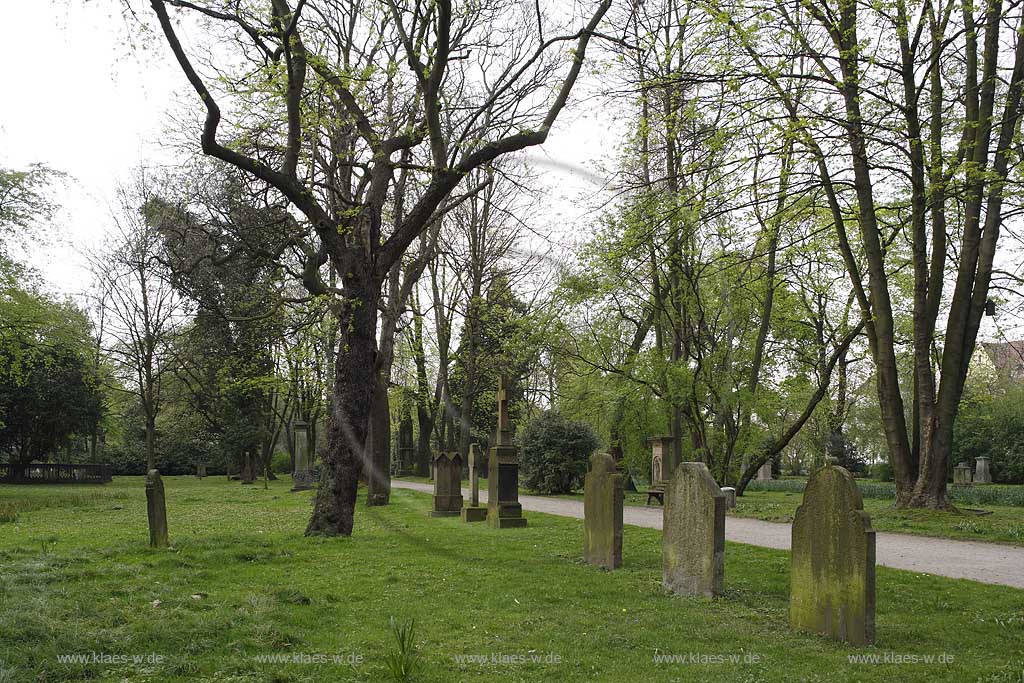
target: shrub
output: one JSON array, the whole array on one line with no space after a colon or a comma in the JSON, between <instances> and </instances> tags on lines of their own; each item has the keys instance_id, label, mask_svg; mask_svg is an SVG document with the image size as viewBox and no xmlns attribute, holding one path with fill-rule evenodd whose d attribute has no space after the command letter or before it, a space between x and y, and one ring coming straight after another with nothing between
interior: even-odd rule
<instances>
[{"instance_id":1,"label":"shrub","mask_svg":"<svg viewBox=\"0 0 1024 683\"><path fill-rule=\"evenodd\" d=\"M292 474L292 464L290 456L287 452L275 451L272 457L271 464L271 471L275 474Z\"/></svg>"},{"instance_id":2,"label":"shrub","mask_svg":"<svg viewBox=\"0 0 1024 683\"><path fill-rule=\"evenodd\" d=\"M870 468L872 479L882 482L889 482L893 481L893 472L891 464L885 460L881 462L875 463Z\"/></svg>"},{"instance_id":3,"label":"shrub","mask_svg":"<svg viewBox=\"0 0 1024 683\"><path fill-rule=\"evenodd\" d=\"M521 435L521 468L523 485L532 490L546 494L560 494L569 493L580 486L587 470L591 453L598 447L599 441L589 425L564 418L556 411L546 411L536 417L527 424Z\"/></svg>"}]
</instances>

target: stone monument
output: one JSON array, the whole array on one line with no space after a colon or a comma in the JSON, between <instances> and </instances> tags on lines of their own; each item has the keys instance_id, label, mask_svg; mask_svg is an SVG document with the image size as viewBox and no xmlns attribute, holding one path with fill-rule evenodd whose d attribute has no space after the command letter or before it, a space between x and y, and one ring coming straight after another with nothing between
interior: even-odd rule
<instances>
[{"instance_id":1,"label":"stone monument","mask_svg":"<svg viewBox=\"0 0 1024 683\"><path fill-rule=\"evenodd\" d=\"M852 476L846 469L830 463L812 474L792 526L790 622L793 629L821 634L856 645L872 644L874 640L875 590L875 533L863 508L861 493Z\"/></svg>"},{"instance_id":2,"label":"stone monument","mask_svg":"<svg viewBox=\"0 0 1024 683\"><path fill-rule=\"evenodd\" d=\"M663 586L673 592L688 595L700 595L711 597L722 593L724 583L725 526L726 498L704 463L684 462L677 466L666 488L663 516Z\"/></svg>"},{"instance_id":3,"label":"stone monument","mask_svg":"<svg viewBox=\"0 0 1024 683\"><path fill-rule=\"evenodd\" d=\"M145 481L148 523L150 535L150 546L155 548L168 546L168 530L165 495L164 486L158 470L152 468L148 473Z\"/></svg>"},{"instance_id":4,"label":"stone monument","mask_svg":"<svg viewBox=\"0 0 1024 683\"><path fill-rule=\"evenodd\" d=\"M196 476L201 479L207 476L207 463L201 462L196 465L197 469Z\"/></svg>"},{"instance_id":5,"label":"stone monument","mask_svg":"<svg viewBox=\"0 0 1024 683\"><path fill-rule=\"evenodd\" d=\"M962 462L953 468L954 472L953 477L953 484L963 486L972 484L972 472L970 467L966 462Z\"/></svg>"},{"instance_id":6,"label":"stone monument","mask_svg":"<svg viewBox=\"0 0 1024 683\"><path fill-rule=\"evenodd\" d=\"M669 479L672 472L671 464L672 454L671 444L674 439L670 436L651 437L648 441L652 449L651 472L651 485L654 486Z\"/></svg>"},{"instance_id":7,"label":"stone monument","mask_svg":"<svg viewBox=\"0 0 1024 683\"><path fill-rule=\"evenodd\" d=\"M517 449L513 443L514 430L510 420L509 407L510 401L506 378L501 376L497 393L498 421L494 444L489 451L488 474L488 524L496 528L526 527L527 521L522 515L522 507L518 500L518 491L519 467Z\"/></svg>"},{"instance_id":8,"label":"stone monument","mask_svg":"<svg viewBox=\"0 0 1024 683\"><path fill-rule=\"evenodd\" d=\"M244 455L243 465L241 475L241 483L244 485L250 485L254 483L255 477L253 461L250 452L246 451Z\"/></svg>"},{"instance_id":9,"label":"stone monument","mask_svg":"<svg viewBox=\"0 0 1024 683\"><path fill-rule=\"evenodd\" d=\"M757 480L762 481L771 481L773 477L772 476L772 464L770 460L761 465L758 471Z\"/></svg>"},{"instance_id":10,"label":"stone monument","mask_svg":"<svg viewBox=\"0 0 1024 683\"><path fill-rule=\"evenodd\" d=\"M479 445L474 443L469 446L468 460L470 489L470 505L462 508L461 513L463 522L472 522L485 521L487 518L487 508L479 505L479 466L480 462Z\"/></svg>"},{"instance_id":11,"label":"stone monument","mask_svg":"<svg viewBox=\"0 0 1024 683\"><path fill-rule=\"evenodd\" d=\"M463 501L461 490L461 477L462 461L461 457L456 451L440 452L434 459L434 485L433 508L428 515L432 517L442 517L459 516Z\"/></svg>"},{"instance_id":12,"label":"stone monument","mask_svg":"<svg viewBox=\"0 0 1024 683\"><path fill-rule=\"evenodd\" d=\"M733 509L736 507L737 499L736 489L733 487L722 487L721 489L723 493L726 497L727 505L727 509Z\"/></svg>"},{"instance_id":13,"label":"stone monument","mask_svg":"<svg viewBox=\"0 0 1024 683\"><path fill-rule=\"evenodd\" d=\"M416 470L416 464L414 460L413 421L410 414L404 414L399 424L397 455L398 463L396 468L398 476L406 476L414 474Z\"/></svg>"},{"instance_id":14,"label":"stone monument","mask_svg":"<svg viewBox=\"0 0 1024 683\"><path fill-rule=\"evenodd\" d=\"M973 479L974 483L979 484L992 484L993 482L990 470L990 458L986 456L976 457L976 467Z\"/></svg>"},{"instance_id":15,"label":"stone monument","mask_svg":"<svg viewBox=\"0 0 1024 683\"><path fill-rule=\"evenodd\" d=\"M294 440L295 466L293 473L293 484L292 491L301 491L313 489L313 477L310 467L308 448L308 423L299 419L293 424L292 433Z\"/></svg>"},{"instance_id":16,"label":"stone monument","mask_svg":"<svg viewBox=\"0 0 1024 683\"><path fill-rule=\"evenodd\" d=\"M617 471L616 464L611 454L596 454L591 457L591 470L585 475L584 494L585 531L584 536L584 558L586 562L611 570L622 566L623 512L624 484L623 475Z\"/></svg>"}]
</instances>

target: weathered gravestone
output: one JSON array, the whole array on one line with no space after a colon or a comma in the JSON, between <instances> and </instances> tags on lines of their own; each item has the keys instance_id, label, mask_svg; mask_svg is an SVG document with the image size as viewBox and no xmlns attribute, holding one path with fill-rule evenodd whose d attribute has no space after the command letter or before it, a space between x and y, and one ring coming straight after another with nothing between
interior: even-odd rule
<instances>
[{"instance_id":1,"label":"weathered gravestone","mask_svg":"<svg viewBox=\"0 0 1024 683\"><path fill-rule=\"evenodd\" d=\"M724 584L725 522L726 499L704 463L684 462L676 467L666 490L663 517L663 587L676 593L711 597L722 593Z\"/></svg>"},{"instance_id":2,"label":"weathered gravestone","mask_svg":"<svg viewBox=\"0 0 1024 683\"><path fill-rule=\"evenodd\" d=\"M417 467L414 458L413 424L411 414L407 413L402 416L399 426L397 456L398 461L396 471L399 476L413 475Z\"/></svg>"},{"instance_id":3,"label":"weathered gravestone","mask_svg":"<svg viewBox=\"0 0 1024 683\"><path fill-rule=\"evenodd\" d=\"M830 464L813 473L805 489L802 503L797 509L792 527L790 621L794 629L818 633L857 645L871 644L874 640L875 592L875 533L864 510L860 491L850 473L844 468Z\"/></svg>"},{"instance_id":4,"label":"weathered gravestone","mask_svg":"<svg viewBox=\"0 0 1024 683\"><path fill-rule=\"evenodd\" d=\"M584 537L584 559L588 563L604 567L611 570L620 567L622 562L624 476L617 472L615 461L610 454L596 454L591 457L591 470L585 475L584 495L585 530Z\"/></svg>"},{"instance_id":5,"label":"weathered gravestone","mask_svg":"<svg viewBox=\"0 0 1024 683\"><path fill-rule=\"evenodd\" d=\"M471 498L469 506L462 508L461 514L463 522L472 522L485 521L487 518L487 508L479 505L479 466L480 462L479 445L474 443L470 445L468 455L470 490L471 488Z\"/></svg>"},{"instance_id":6,"label":"weathered gravestone","mask_svg":"<svg viewBox=\"0 0 1024 683\"><path fill-rule=\"evenodd\" d=\"M245 451L244 456L243 465L241 475L241 483L244 485L250 485L254 483L255 477L253 461L250 453Z\"/></svg>"},{"instance_id":7,"label":"weathered gravestone","mask_svg":"<svg viewBox=\"0 0 1024 683\"><path fill-rule=\"evenodd\" d=\"M150 536L150 546L155 548L168 546L168 530L164 486L158 470L152 468L148 472L145 482L147 505L147 513Z\"/></svg>"},{"instance_id":8,"label":"weathered gravestone","mask_svg":"<svg viewBox=\"0 0 1024 683\"><path fill-rule=\"evenodd\" d=\"M292 491L303 491L313 489L313 477L310 467L308 448L308 423L299 419L293 424L292 432L294 440L295 465L293 473L293 484Z\"/></svg>"},{"instance_id":9,"label":"weathered gravestone","mask_svg":"<svg viewBox=\"0 0 1024 683\"><path fill-rule=\"evenodd\" d=\"M966 462L962 462L953 468L954 472L953 481L954 485L968 485L972 483L972 474L970 466Z\"/></svg>"},{"instance_id":10,"label":"weathered gravestone","mask_svg":"<svg viewBox=\"0 0 1024 683\"><path fill-rule=\"evenodd\" d=\"M981 484L992 484L993 482L990 470L990 458L986 456L976 457L976 469L973 478L974 483Z\"/></svg>"},{"instance_id":11,"label":"weathered gravestone","mask_svg":"<svg viewBox=\"0 0 1024 683\"><path fill-rule=\"evenodd\" d=\"M736 489L733 487L722 487L721 489L723 493L726 497L727 505L727 509L733 509L736 507L737 499Z\"/></svg>"},{"instance_id":12,"label":"weathered gravestone","mask_svg":"<svg viewBox=\"0 0 1024 683\"><path fill-rule=\"evenodd\" d=\"M518 482L519 466L517 449L513 444L514 433L509 414L509 393L506 387L506 378L500 377L497 395L498 409L498 423L495 439L495 445L490 449L488 467L488 522L490 526L497 528L527 527L527 521L522 515L522 507L518 500Z\"/></svg>"},{"instance_id":13,"label":"weathered gravestone","mask_svg":"<svg viewBox=\"0 0 1024 683\"><path fill-rule=\"evenodd\" d=\"M197 469L196 476L201 479L207 476L207 463L197 463Z\"/></svg>"},{"instance_id":14,"label":"weathered gravestone","mask_svg":"<svg viewBox=\"0 0 1024 683\"><path fill-rule=\"evenodd\" d=\"M766 462L759 468L757 478L760 481L768 481L772 480L772 465L771 461Z\"/></svg>"},{"instance_id":15,"label":"weathered gravestone","mask_svg":"<svg viewBox=\"0 0 1024 683\"><path fill-rule=\"evenodd\" d=\"M616 464L616 468L619 473L623 475L623 486L625 492L636 492L638 491L625 460L625 456L617 430L611 433L611 441L609 446L608 453L613 459Z\"/></svg>"},{"instance_id":16,"label":"weathered gravestone","mask_svg":"<svg viewBox=\"0 0 1024 683\"><path fill-rule=\"evenodd\" d=\"M433 509L428 513L432 517L440 517L459 516L463 501L461 490L461 474L462 460L460 455L456 452L442 452L434 458L434 484Z\"/></svg>"}]
</instances>

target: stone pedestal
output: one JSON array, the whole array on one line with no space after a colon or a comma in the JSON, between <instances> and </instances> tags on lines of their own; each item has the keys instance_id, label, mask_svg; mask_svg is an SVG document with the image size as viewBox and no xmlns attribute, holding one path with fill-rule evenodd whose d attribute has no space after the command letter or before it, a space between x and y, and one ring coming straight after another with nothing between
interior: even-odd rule
<instances>
[{"instance_id":1,"label":"stone pedestal","mask_svg":"<svg viewBox=\"0 0 1024 683\"><path fill-rule=\"evenodd\" d=\"M976 458L976 467L973 479L974 483L979 484L992 484L993 482L990 470L990 457L983 456Z\"/></svg>"},{"instance_id":2,"label":"stone pedestal","mask_svg":"<svg viewBox=\"0 0 1024 683\"><path fill-rule=\"evenodd\" d=\"M522 507L518 500L518 486L519 468L517 448L513 444L513 430L509 414L509 398L506 386L506 381L503 377L499 382L498 397L498 428L496 432L496 445L490 448L488 466L488 513L487 517L489 525L496 528L514 528L527 526L527 521L522 515Z\"/></svg>"},{"instance_id":3,"label":"stone pedestal","mask_svg":"<svg viewBox=\"0 0 1024 683\"><path fill-rule=\"evenodd\" d=\"M623 514L623 476L617 472L613 457L608 454L597 454L591 457L591 469L585 476L584 493L585 530L584 537L584 558L586 562L611 570L620 567L622 562Z\"/></svg>"},{"instance_id":4,"label":"stone pedestal","mask_svg":"<svg viewBox=\"0 0 1024 683\"><path fill-rule=\"evenodd\" d=\"M704 463L686 463L679 464L666 489L663 519L663 586L674 593L712 597L722 593L724 585L725 521L726 499Z\"/></svg>"},{"instance_id":5,"label":"stone pedestal","mask_svg":"<svg viewBox=\"0 0 1024 683\"><path fill-rule=\"evenodd\" d=\"M962 486L970 485L972 482L972 472L970 466L965 462L961 462L953 468L953 485Z\"/></svg>"},{"instance_id":6,"label":"stone pedestal","mask_svg":"<svg viewBox=\"0 0 1024 683\"><path fill-rule=\"evenodd\" d=\"M761 466L758 471L757 480L762 481L771 481L773 477L772 476L772 464L770 460Z\"/></svg>"},{"instance_id":7,"label":"stone pedestal","mask_svg":"<svg viewBox=\"0 0 1024 683\"><path fill-rule=\"evenodd\" d=\"M300 420L293 423L292 432L294 441L295 467L293 474L293 484L292 491L301 491L313 489L313 478L310 468L308 449L308 424Z\"/></svg>"},{"instance_id":8,"label":"stone pedestal","mask_svg":"<svg viewBox=\"0 0 1024 683\"><path fill-rule=\"evenodd\" d=\"M487 518L487 508L479 505L479 473L478 469L480 460L478 444L471 444L469 448L468 458L470 490L471 490L470 505L462 508L461 514L463 522L472 522L485 521Z\"/></svg>"},{"instance_id":9,"label":"stone pedestal","mask_svg":"<svg viewBox=\"0 0 1024 683\"><path fill-rule=\"evenodd\" d=\"M462 460L460 455L456 452L446 452L436 456L434 460L434 484L433 507L429 513L430 517L446 517L459 516L463 502L461 491L461 476Z\"/></svg>"},{"instance_id":10,"label":"stone pedestal","mask_svg":"<svg viewBox=\"0 0 1024 683\"><path fill-rule=\"evenodd\" d=\"M168 527L164 486L158 470L153 469L148 471L145 483L147 503L147 513L150 536L150 546L155 548L168 546Z\"/></svg>"},{"instance_id":11,"label":"stone pedestal","mask_svg":"<svg viewBox=\"0 0 1024 683\"><path fill-rule=\"evenodd\" d=\"M735 509L737 501L736 489L733 487L722 487L721 490L726 497L726 501L727 509Z\"/></svg>"},{"instance_id":12,"label":"stone pedestal","mask_svg":"<svg viewBox=\"0 0 1024 683\"><path fill-rule=\"evenodd\" d=\"M196 476L201 479L207 476L207 467L206 463L197 463L197 469Z\"/></svg>"},{"instance_id":13,"label":"stone pedestal","mask_svg":"<svg viewBox=\"0 0 1024 683\"><path fill-rule=\"evenodd\" d=\"M801 505L797 509L792 527L790 619L792 628L816 633L857 645L873 644L875 633L875 533L864 510L860 491L850 473L842 467L830 464L813 473L806 487Z\"/></svg>"}]
</instances>

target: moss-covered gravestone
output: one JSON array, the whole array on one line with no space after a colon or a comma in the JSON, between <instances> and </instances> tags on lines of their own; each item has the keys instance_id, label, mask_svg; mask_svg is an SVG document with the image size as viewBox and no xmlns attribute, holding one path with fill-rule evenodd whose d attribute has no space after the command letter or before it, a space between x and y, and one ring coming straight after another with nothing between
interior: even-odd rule
<instances>
[{"instance_id":1,"label":"moss-covered gravestone","mask_svg":"<svg viewBox=\"0 0 1024 683\"><path fill-rule=\"evenodd\" d=\"M310 467L308 451L308 423L299 419L293 424L292 431L294 442L294 452L295 456L292 491L303 491L313 489L313 477Z\"/></svg>"},{"instance_id":2,"label":"moss-covered gravestone","mask_svg":"<svg viewBox=\"0 0 1024 683\"><path fill-rule=\"evenodd\" d=\"M434 484L433 509L428 513L432 517L459 516L463 502L461 487L461 476L462 460L460 455L455 451L441 453L434 458Z\"/></svg>"},{"instance_id":3,"label":"moss-covered gravestone","mask_svg":"<svg viewBox=\"0 0 1024 683\"><path fill-rule=\"evenodd\" d=\"M797 509L792 528L790 622L794 629L814 632L857 645L871 644L874 640L875 584L875 533L864 510L861 494L851 474L840 466L828 465L813 474L806 487L802 503Z\"/></svg>"},{"instance_id":4,"label":"moss-covered gravestone","mask_svg":"<svg viewBox=\"0 0 1024 683\"><path fill-rule=\"evenodd\" d=\"M155 548L160 547L165 547L169 544L167 518L164 486L158 470L153 469L148 471L145 483L147 502L147 512L150 535L150 546Z\"/></svg>"},{"instance_id":5,"label":"moss-covered gravestone","mask_svg":"<svg viewBox=\"0 0 1024 683\"><path fill-rule=\"evenodd\" d=\"M672 592L689 595L701 595L709 597L722 593L724 584L725 524L726 498L704 463L687 462L677 465L666 490L663 517L663 586Z\"/></svg>"},{"instance_id":6,"label":"moss-covered gravestone","mask_svg":"<svg viewBox=\"0 0 1024 683\"><path fill-rule=\"evenodd\" d=\"M591 459L591 470L585 475L584 496L585 528L584 541L584 557L586 562L614 570L622 565L623 510L624 476L617 471L615 459L609 453L594 454Z\"/></svg>"}]
</instances>

